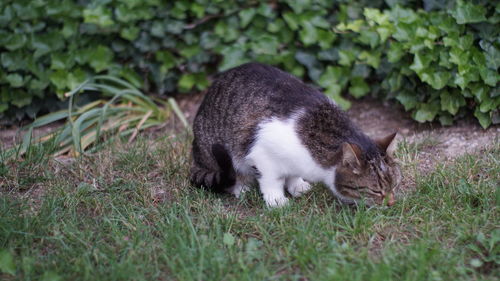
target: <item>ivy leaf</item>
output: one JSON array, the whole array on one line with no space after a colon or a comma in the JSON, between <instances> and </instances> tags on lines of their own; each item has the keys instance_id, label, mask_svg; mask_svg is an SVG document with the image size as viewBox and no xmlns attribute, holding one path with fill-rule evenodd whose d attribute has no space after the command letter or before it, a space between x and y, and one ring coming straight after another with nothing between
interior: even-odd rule
<instances>
[{"instance_id":1,"label":"ivy leaf","mask_svg":"<svg viewBox=\"0 0 500 281\"><path fill-rule=\"evenodd\" d=\"M376 47L379 44L380 40L380 39L377 32L369 30L363 30L360 32L359 41L365 44L370 46L372 49Z\"/></svg>"},{"instance_id":2,"label":"ivy leaf","mask_svg":"<svg viewBox=\"0 0 500 281\"><path fill-rule=\"evenodd\" d=\"M9 75L5 76L5 80L9 83L11 87L16 88L22 87L24 85L23 76L19 75L21 74L13 73L15 74L7 74Z\"/></svg>"},{"instance_id":3,"label":"ivy leaf","mask_svg":"<svg viewBox=\"0 0 500 281\"><path fill-rule=\"evenodd\" d=\"M404 8L398 5L392 9L391 12L391 17L394 21L403 23L410 24L414 23L418 18L418 17L417 13L413 10L408 8Z\"/></svg>"},{"instance_id":4,"label":"ivy leaf","mask_svg":"<svg viewBox=\"0 0 500 281\"><path fill-rule=\"evenodd\" d=\"M404 90L406 91L401 91L396 97L396 98L404 107L406 112L407 111L416 108L419 102L416 96L413 92L408 91Z\"/></svg>"},{"instance_id":5,"label":"ivy leaf","mask_svg":"<svg viewBox=\"0 0 500 281\"><path fill-rule=\"evenodd\" d=\"M325 90L325 94L329 97L334 100L336 104L340 106L343 110L345 110L349 109L352 105L350 101L346 99L341 96L342 86L338 84L332 84Z\"/></svg>"},{"instance_id":6,"label":"ivy leaf","mask_svg":"<svg viewBox=\"0 0 500 281\"><path fill-rule=\"evenodd\" d=\"M150 31L151 35L157 37L161 38L165 36L166 29L165 28L165 24L161 21L154 21L152 24Z\"/></svg>"},{"instance_id":7,"label":"ivy leaf","mask_svg":"<svg viewBox=\"0 0 500 281\"><path fill-rule=\"evenodd\" d=\"M393 72L382 82L382 86L384 89L388 89L391 92L396 92L400 90L402 83L403 75L399 74L400 73Z\"/></svg>"},{"instance_id":8,"label":"ivy leaf","mask_svg":"<svg viewBox=\"0 0 500 281\"><path fill-rule=\"evenodd\" d=\"M175 34L180 34L183 32L185 23L181 21L175 20L169 20L165 25L165 30L170 33Z\"/></svg>"},{"instance_id":9,"label":"ivy leaf","mask_svg":"<svg viewBox=\"0 0 500 281\"><path fill-rule=\"evenodd\" d=\"M310 53L308 53L301 51L297 51L295 54L295 58L298 62L307 67L308 70L308 74L311 79L315 81L318 81L322 73L321 65L314 55Z\"/></svg>"},{"instance_id":10,"label":"ivy leaf","mask_svg":"<svg viewBox=\"0 0 500 281\"><path fill-rule=\"evenodd\" d=\"M472 93L480 103L488 99L488 87L483 85L479 83L472 83L469 87L469 88Z\"/></svg>"},{"instance_id":11,"label":"ivy leaf","mask_svg":"<svg viewBox=\"0 0 500 281\"><path fill-rule=\"evenodd\" d=\"M456 4L455 9L448 11L454 17L458 24L475 23L487 20L485 19L486 11L484 6L474 4L469 1L463 1L459 0Z\"/></svg>"},{"instance_id":12,"label":"ivy leaf","mask_svg":"<svg viewBox=\"0 0 500 281\"><path fill-rule=\"evenodd\" d=\"M327 49L333 46L332 45L332 44L336 38L336 37L335 33L331 32L330 30L326 30L318 29L317 32L318 36L318 40L319 44L322 49Z\"/></svg>"},{"instance_id":13,"label":"ivy leaf","mask_svg":"<svg viewBox=\"0 0 500 281\"><path fill-rule=\"evenodd\" d=\"M387 27L381 26L380 26L376 28L376 30L380 37L380 40L382 43L386 41L392 34L392 30Z\"/></svg>"},{"instance_id":14,"label":"ivy leaf","mask_svg":"<svg viewBox=\"0 0 500 281\"><path fill-rule=\"evenodd\" d=\"M444 126L448 126L452 125L453 121L453 120L452 116L448 114L442 113L441 115L440 113L439 120L440 124Z\"/></svg>"},{"instance_id":15,"label":"ivy leaf","mask_svg":"<svg viewBox=\"0 0 500 281\"><path fill-rule=\"evenodd\" d=\"M488 68L482 67L480 67L479 70L480 75L485 84L490 86L495 87L500 80L500 74Z\"/></svg>"},{"instance_id":16,"label":"ivy leaf","mask_svg":"<svg viewBox=\"0 0 500 281\"><path fill-rule=\"evenodd\" d=\"M179 90L182 92L186 92L192 89L195 84L196 80L194 74L189 73L187 74L183 74L179 80L178 83Z\"/></svg>"},{"instance_id":17,"label":"ivy leaf","mask_svg":"<svg viewBox=\"0 0 500 281\"><path fill-rule=\"evenodd\" d=\"M85 9L83 12L84 22L86 23L90 23L95 24L101 27L108 27L114 24L114 22L112 18L112 14L111 10L104 7L104 6L101 5L91 9Z\"/></svg>"},{"instance_id":18,"label":"ivy leaf","mask_svg":"<svg viewBox=\"0 0 500 281\"><path fill-rule=\"evenodd\" d=\"M77 30L79 26L79 24L78 22L66 21L62 30L61 29L61 33L65 38L69 38L77 33Z\"/></svg>"},{"instance_id":19,"label":"ivy leaf","mask_svg":"<svg viewBox=\"0 0 500 281\"><path fill-rule=\"evenodd\" d=\"M416 53L414 56L414 59L412 64L410 65L410 69L416 72L417 73L419 73L428 67L430 62L431 62L432 58L429 56L424 55L420 53Z\"/></svg>"},{"instance_id":20,"label":"ivy leaf","mask_svg":"<svg viewBox=\"0 0 500 281\"><path fill-rule=\"evenodd\" d=\"M74 70L74 71L67 73L67 78L66 76L67 84L69 89L74 89L83 83L86 79L86 73L82 70L78 68L79 69Z\"/></svg>"},{"instance_id":21,"label":"ivy leaf","mask_svg":"<svg viewBox=\"0 0 500 281\"><path fill-rule=\"evenodd\" d=\"M241 20L240 22L240 26L245 29L252 20L256 13L256 9L254 8L247 8L249 9L244 9L239 12L239 16Z\"/></svg>"},{"instance_id":22,"label":"ivy leaf","mask_svg":"<svg viewBox=\"0 0 500 281\"><path fill-rule=\"evenodd\" d=\"M303 24L302 28L299 32L299 36L301 40L302 44L303 42L305 46L308 46L314 44L318 39L318 34L316 28L311 24L307 22Z\"/></svg>"},{"instance_id":23,"label":"ivy leaf","mask_svg":"<svg viewBox=\"0 0 500 281\"><path fill-rule=\"evenodd\" d=\"M245 50L240 46L230 46L232 47L227 47L223 48L221 54L223 54L223 60L221 64L219 66L219 71L223 71L233 67L235 67L244 63L248 62L248 59L245 54Z\"/></svg>"},{"instance_id":24,"label":"ivy leaf","mask_svg":"<svg viewBox=\"0 0 500 281\"><path fill-rule=\"evenodd\" d=\"M283 14L283 18L290 28L292 30L297 30L299 26L299 19L297 14L290 12L286 12Z\"/></svg>"},{"instance_id":25,"label":"ivy leaf","mask_svg":"<svg viewBox=\"0 0 500 281\"><path fill-rule=\"evenodd\" d=\"M156 60L160 61L162 64L160 68L160 70L163 74L167 73L169 69L173 68L176 64L176 59L172 53L168 51L164 50L160 51L157 51L155 55Z\"/></svg>"},{"instance_id":26,"label":"ivy leaf","mask_svg":"<svg viewBox=\"0 0 500 281\"><path fill-rule=\"evenodd\" d=\"M380 58L381 54L378 52L373 52L363 51L359 54L358 58L364 61L369 65L376 69L379 67L380 63Z\"/></svg>"},{"instance_id":27,"label":"ivy leaf","mask_svg":"<svg viewBox=\"0 0 500 281\"><path fill-rule=\"evenodd\" d=\"M32 95L27 93L27 92L20 89L15 89L10 91L12 91L12 96L15 98L9 102L19 108L21 108L31 104L32 102Z\"/></svg>"},{"instance_id":28,"label":"ivy leaf","mask_svg":"<svg viewBox=\"0 0 500 281\"><path fill-rule=\"evenodd\" d=\"M485 40L481 40L479 43L481 47L485 52L485 56L487 65L490 69L497 70L500 66L500 49L499 49L493 44Z\"/></svg>"},{"instance_id":29,"label":"ivy leaf","mask_svg":"<svg viewBox=\"0 0 500 281\"><path fill-rule=\"evenodd\" d=\"M491 124L492 122L491 117L489 113L485 113L480 111L479 107L477 107L474 113L474 115L478 120L480 124L484 129L488 128Z\"/></svg>"},{"instance_id":30,"label":"ivy leaf","mask_svg":"<svg viewBox=\"0 0 500 281\"><path fill-rule=\"evenodd\" d=\"M398 42L391 42L390 47L387 53L387 57L389 62L394 63L398 62L406 53L404 49L402 44Z\"/></svg>"},{"instance_id":31,"label":"ivy leaf","mask_svg":"<svg viewBox=\"0 0 500 281\"><path fill-rule=\"evenodd\" d=\"M449 61L457 65L464 65L468 64L468 61L469 57L467 52L465 52L458 48L452 48L449 53L450 57Z\"/></svg>"},{"instance_id":32,"label":"ivy leaf","mask_svg":"<svg viewBox=\"0 0 500 281\"><path fill-rule=\"evenodd\" d=\"M200 45L205 49L213 49L218 45L220 44L220 40L219 39L216 35L211 32L206 31L201 34Z\"/></svg>"},{"instance_id":33,"label":"ivy leaf","mask_svg":"<svg viewBox=\"0 0 500 281\"><path fill-rule=\"evenodd\" d=\"M336 26L337 29L341 31L348 31L350 30L356 32L360 32L365 23L364 21L359 19L360 20L355 20L348 23L347 24L342 22Z\"/></svg>"},{"instance_id":34,"label":"ivy leaf","mask_svg":"<svg viewBox=\"0 0 500 281\"><path fill-rule=\"evenodd\" d=\"M414 26L404 23L401 22L396 25L396 29L393 35L393 37L397 40L401 42L410 41L413 39L414 33Z\"/></svg>"},{"instance_id":35,"label":"ivy leaf","mask_svg":"<svg viewBox=\"0 0 500 281\"><path fill-rule=\"evenodd\" d=\"M436 71L429 75L430 76L429 78L426 82L431 85L434 89L439 90L445 87L451 77L451 74L447 71Z\"/></svg>"},{"instance_id":36,"label":"ivy leaf","mask_svg":"<svg viewBox=\"0 0 500 281\"><path fill-rule=\"evenodd\" d=\"M58 70L56 71L51 73L49 77L50 81L55 85L57 89L66 89L67 87L66 72L63 70Z\"/></svg>"},{"instance_id":37,"label":"ivy leaf","mask_svg":"<svg viewBox=\"0 0 500 281\"><path fill-rule=\"evenodd\" d=\"M47 87L49 83L48 81L44 79L45 80L32 79L29 84L29 89L36 91L39 90L43 90Z\"/></svg>"},{"instance_id":38,"label":"ivy leaf","mask_svg":"<svg viewBox=\"0 0 500 281\"><path fill-rule=\"evenodd\" d=\"M446 111L448 111L450 114L455 115L458 111L460 107L465 105L466 104L465 100L461 94L454 94L447 91L442 91L440 95L441 106L441 110Z\"/></svg>"},{"instance_id":39,"label":"ivy leaf","mask_svg":"<svg viewBox=\"0 0 500 281\"><path fill-rule=\"evenodd\" d=\"M328 66L325 71L320 77L318 81L318 83L321 87L326 88L331 88L333 84L340 85L341 88L345 86L348 81L348 69L343 67L335 66ZM340 90L339 92L336 94L340 94ZM331 91L333 89L330 89L330 93Z\"/></svg>"},{"instance_id":40,"label":"ivy leaf","mask_svg":"<svg viewBox=\"0 0 500 281\"><path fill-rule=\"evenodd\" d=\"M130 26L130 27L123 28L120 32L120 36L125 39L132 41L136 39L138 37L140 30L139 28L134 26Z\"/></svg>"},{"instance_id":41,"label":"ivy leaf","mask_svg":"<svg viewBox=\"0 0 500 281\"><path fill-rule=\"evenodd\" d=\"M113 53L108 47L101 45L99 45L99 46L90 52L89 59L89 63L92 68L97 72L100 72L104 70L109 68L113 59Z\"/></svg>"},{"instance_id":42,"label":"ivy leaf","mask_svg":"<svg viewBox=\"0 0 500 281\"><path fill-rule=\"evenodd\" d=\"M189 45L191 46L187 46L183 47L180 51L180 54L184 57L188 59L198 54L202 51L201 47L198 45Z\"/></svg>"},{"instance_id":43,"label":"ivy leaf","mask_svg":"<svg viewBox=\"0 0 500 281\"><path fill-rule=\"evenodd\" d=\"M25 34L9 34L6 39L2 40L4 41L3 45L6 46L4 47L10 51L13 51L21 48L26 44L27 40L27 38Z\"/></svg>"},{"instance_id":44,"label":"ivy leaf","mask_svg":"<svg viewBox=\"0 0 500 281\"><path fill-rule=\"evenodd\" d=\"M338 55L339 53L339 64L345 66L350 66L355 61L356 55L354 51L349 49L342 49L344 50L339 50Z\"/></svg>"},{"instance_id":45,"label":"ivy leaf","mask_svg":"<svg viewBox=\"0 0 500 281\"><path fill-rule=\"evenodd\" d=\"M239 36L239 32L237 28L232 26L228 25L226 21L219 20L217 23L214 30L215 34L219 36L224 42L228 42L236 40Z\"/></svg>"},{"instance_id":46,"label":"ivy leaf","mask_svg":"<svg viewBox=\"0 0 500 281\"><path fill-rule=\"evenodd\" d=\"M279 42L277 38L275 36L271 36L266 34L267 35L262 35L257 38L255 38L255 40L251 45L251 49L257 54L259 54L276 55L279 46Z\"/></svg>"},{"instance_id":47,"label":"ivy leaf","mask_svg":"<svg viewBox=\"0 0 500 281\"><path fill-rule=\"evenodd\" d=\"M364 8L364 9L363 13L366 18L378 24L379 25L385 25L389 24L389 14L383 13L379 11L381 10L370 8Z\"/></svg>"},{"instance_id":48,"label":"ivy leaf","mask_svg":"<svg viewBox=\"0 0 500 281\"><path fill-rule=\"evenodd\" d=\"M53 69L70 69L74 64L74 58L71 54L53 53L51 56L51 64L50 68Z\"/></svg>"},{"instance_id":49,"label":"ivy leaf","mask_svg":"<svg viewBox=\"0 0 500 281\"><path fill-rule=\"evenodd\" d=\"M435 117L439 110L439 106L434 103L428 104L422 103L424 104L421 104L419 109L415 112L414 117L415 120L422 123L428 121L432 121Z\"/></svg>"},{"instance_id":50,"label":"ivy leaf","mask_svg":"<svg viewBox=\"0 0 500 281\"><path fill-rule=\"evenodd\" d=\"M364 80L362 77L353 77L350 82L351 85L348 90L350 94L356 98L360 98L368 93L370 89L368 85Z\"/></svg>"},{"instance_id":51,"label":"ivy leaf","mask_svg":"<svg viewBox=\"0 0 500 281\"><path fill-rule=\"evenodd\" d=\"M49 33L37 34L32 37L31 42L31 46L35 51L34 55L33 53L34 58L38 58L52 51L55 51L64 48L65 44L64 40L62 40L59 32L47 32Z\"/></svg>"},{"instance_id":52,"label":"ivy leaf","mask_svg":"<svg viewBox=\"0 0 500 281\"><path fill-rule=\"evenodd\" d=\"M0 250L0 272L6 273L11 275L15 275L16 271L16 267L12 255L6 250Z\"/></svg>"},{"instance_id":53,"label":"ivy leaf","mask_svg":"<svg viewBox=\"0 0 500 281\"><path fill-rule=\"evenodd\" d=\"M442 50L439 54L439 66L446 67L444 68L450 69L453 67L450 61L450 56L448 51Z\"/></svg>"},{"instance_id":54,"label":"ivy leaf","mask_svg":"<svg viewBox=\"0 0 500 281\"><path fill-rule=\"evenodd\" d=\"M190 5L190 9L196 16L196 18L202 18L205 14L205 7L202 5L198 3L193 3Z\"/></svg>"}]
</instances>

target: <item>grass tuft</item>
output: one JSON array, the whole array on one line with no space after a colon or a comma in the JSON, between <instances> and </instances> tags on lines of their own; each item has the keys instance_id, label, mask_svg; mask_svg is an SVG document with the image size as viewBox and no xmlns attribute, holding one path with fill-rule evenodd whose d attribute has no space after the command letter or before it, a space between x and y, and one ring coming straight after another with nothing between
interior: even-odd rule
<instances>
[{"instance_id":1,"label":"grass tuft","mask_svg":"<svg viewBox=\"0 0 500 281\"><path fill-rule=\"evenodd\" d=\"M240 199L210 193L191 187L188 181L190 137L182 136L151 140L140 137L133 143L118 139L98 152L75 159L48 157L50 149L33 145L24 156L2 163L0 207L0 254L0 280L34 279L91 280L418 280L498 280L500 248L499 213L500 145L496 144L477 153L436 165L432 171L420 174L412 156L402 160L405 173L414 177L414 186L409 190L403 190L399 201L392 208L369 208L365 206L347 206L339 204L323 186L317 184L310 193L290 201L288 206L278 209L267 209L257 190L251 190ZM399 148L400 155L418 154L419 146L407 143ZM13 260L13 264L2 265L2 260ZM26 200L38 195L36 202Z\"/></svg>"}]
</instances>

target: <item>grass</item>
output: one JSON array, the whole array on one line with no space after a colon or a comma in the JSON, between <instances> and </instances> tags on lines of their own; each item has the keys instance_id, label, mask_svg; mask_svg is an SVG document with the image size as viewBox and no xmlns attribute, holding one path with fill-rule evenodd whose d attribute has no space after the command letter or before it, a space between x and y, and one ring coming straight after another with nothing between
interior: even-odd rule
<instances>
[{"instance_id":1,"label":"grass","mask_svg":"<svg viewBox=\"0 0 500 281\"><path fill-rule=\"evenodd\" d=\"M208 193L191 187L187 180L189 161L189 138L180 137L152 140L139 138L135 143L116 142L100 152L76 159L47 157L45 148L38 146L30 147L24 156L15 160L3 159L0 169L0 269L0 279L7 280L499 280L500 246L499 214L500 192L500 145L495 145L477 154L463 156L450 163L438 164L432 173L411 175L416 185L391 209L341 206L322 185L300 198L291 200L289 206L279 209L266 209L258 191L252 190L240 199ZM400 154L417 153L421 146L404 143ZM417 172L411 156L404 160L407 173Z\"/></svg>"}]
</instances>

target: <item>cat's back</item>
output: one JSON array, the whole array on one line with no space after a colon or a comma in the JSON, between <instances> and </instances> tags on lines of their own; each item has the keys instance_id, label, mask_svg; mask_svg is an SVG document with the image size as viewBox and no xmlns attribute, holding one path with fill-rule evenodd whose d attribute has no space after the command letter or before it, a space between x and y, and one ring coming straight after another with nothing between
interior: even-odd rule
<instances>
[{"instance_id":1,"label":"cat's back","mask_svg":"<svg viewBox=\"0 0 500 281\"><path fill-rule=\"evenodd\" d=\"M214 107L223 107L228 109L237 107L241 115L252 109L263 111L267 111L277 116L289 114L300 107L313 106L328 100L323 94L316 89L306 84L294 76L275 67L259 63L247 63L224 72L218 75L214 83L208 92L204 102L205 106Z\"/></svg>"}]
</instances>

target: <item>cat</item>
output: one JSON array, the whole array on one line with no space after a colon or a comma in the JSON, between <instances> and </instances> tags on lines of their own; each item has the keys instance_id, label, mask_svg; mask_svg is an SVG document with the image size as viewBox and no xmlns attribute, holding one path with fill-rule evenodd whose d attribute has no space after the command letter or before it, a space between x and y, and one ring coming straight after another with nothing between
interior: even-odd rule
<instances>
[{"instance_id":1,"label":"cat","mask_svg":"<svg viewBox=\"0 0 500 281\"><path fill-rule=\"evenodd\" d=\"M319 91L280 69L260 63L247 63L219 74L205 96L194 119L190 176L191 184L217 192L229 192L239 197L256 179L266 204L271 207L284 206L288 200L284 189L294 198L309 191L313 182L323 182L341 202L350 204L363 201L368 205L394 205L394 192L401 180L400 168L394 158L396 143L395 133L375 141L364 134L333 101Z\"/></svg>"}]
</instances>

